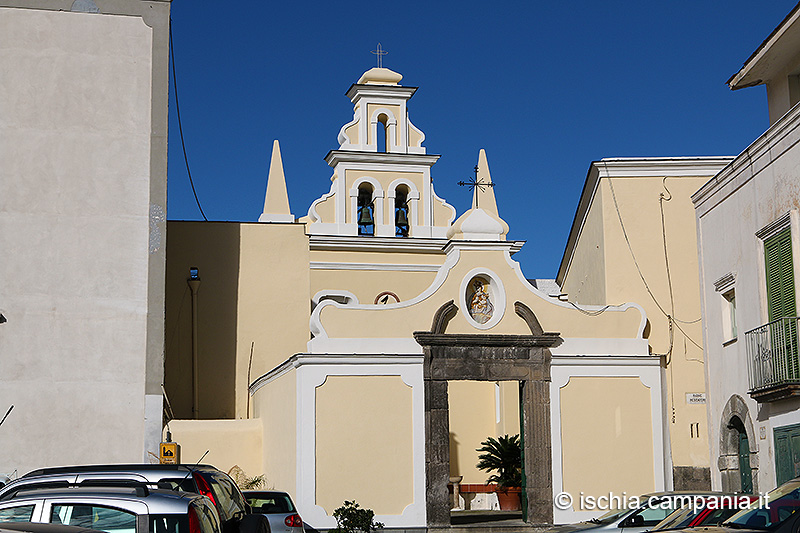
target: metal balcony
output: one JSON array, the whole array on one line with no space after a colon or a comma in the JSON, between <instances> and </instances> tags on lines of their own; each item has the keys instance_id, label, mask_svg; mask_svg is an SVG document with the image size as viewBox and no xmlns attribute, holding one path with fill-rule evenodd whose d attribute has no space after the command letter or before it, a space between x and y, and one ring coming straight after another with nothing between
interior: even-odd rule
<instances>
[{"instance_id":1,"label":"metal balcony","mask_svg":"<svg viewBox=\"0 0 800 533\"><path fill-rule=\"evenodd\" d=\"M745 333L749 375L750 396L760 402L769 402L800 395L800 359L798 359L798 317L782 317Z\"/></svg>"}]
</instances>

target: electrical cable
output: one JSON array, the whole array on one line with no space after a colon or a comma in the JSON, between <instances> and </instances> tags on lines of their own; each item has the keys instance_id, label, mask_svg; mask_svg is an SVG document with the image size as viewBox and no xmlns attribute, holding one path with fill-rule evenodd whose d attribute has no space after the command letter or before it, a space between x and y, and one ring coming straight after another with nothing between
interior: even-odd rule
<instances>
[{"instance_id":1,"label":"electrical cable","mask_svg":"<svg viewBox=\"0 0 800 533\"><path fill-rule=\"evenodd\" d=\"M677 320L674 316L674 298L672 289L671 274L669 267L666 239L665 219L663 208L663 201L668 201L672 199L671 193L666 187L666 177L662 183L670 196L667 199L664 194L660 192L659 203L661 212L662 232L662 237L664 245L666 270L670 294L670 298L672 309L672 314L667 312L659 302L650 288L642 272L632 248L631 243L624 225L615 192L613 182L609 175L608 180L615 208L626 243L638 273L648 293L657 307L669 321L670 342L668 351L664 354L654 354L657 355L664 355L667 359L666 363L669 364L674 344L674 334L673 325L693 344L702 350L702 346L691 338L678 324L678 322L689 324L698 322L702 319L698 319L690 322ZM607 164L603 163L606 167L606 175L608 176Z\"/></svg>"},{"instance_id":2,"label":"electrical cable","mask_svg":"<svg viewBox=\"0 0 800 533\"><path fill-rule=\"evenodd\" d=\"M569 304L582 313L591 316L597 316L601 314L611 307L611 305L607 305L600 309L596 311L589 311L581 308L575 303L571 301L568 301Z\"/></svg>"},{"instance_id":3,"label":"electrical cable","mask_svg":"<svg viewBox=\"0 0 800 533\"><path fill-rule=\"evenodd\" d=\"M169 32L169 43L172 62L172 76L175 95L175 104L181 143L187 172L191 187L196 203L204 221L209 221L208 220L201 206L193 181L189 166L188 158L185 145L180 114L175 63L172 30L172 21L170 17Z\"/></svg>"}]
</instances>

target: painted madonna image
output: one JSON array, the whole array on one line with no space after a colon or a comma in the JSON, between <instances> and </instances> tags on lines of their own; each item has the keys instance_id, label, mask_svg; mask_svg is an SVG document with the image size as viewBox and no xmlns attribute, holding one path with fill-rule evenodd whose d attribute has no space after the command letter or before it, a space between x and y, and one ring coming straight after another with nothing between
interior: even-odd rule
<instances>
[{"instance_id":1,"label":"painted madonna image","mask_svg":"<svg viewBox=\"0 0 800 533\"><path fill-rule=\"evenodd\" d=\"M490 298L487 281L481 278L474 278L470 284L470 293L468 297L470 315L474 321L480 324L484 324L490 320L493 314L493 305Z\"/></svg>"}]
</instances>

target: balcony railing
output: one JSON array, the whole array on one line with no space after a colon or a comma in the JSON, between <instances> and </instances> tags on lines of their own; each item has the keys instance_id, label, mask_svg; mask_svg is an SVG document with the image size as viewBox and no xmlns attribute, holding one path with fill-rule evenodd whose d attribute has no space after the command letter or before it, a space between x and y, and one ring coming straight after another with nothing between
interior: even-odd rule
<instances>
[{"instance_id":1,"label":"balcony railing","mask_svg":"<svg viewBox=\"0 0 800 533\"><path fill-rule=\"evenodd\" d=\"M798 317L783 317L745 333L748 361L750 395L760 401L772 401L800 394L800 359L798 359Z\"/></svg>"}]
</instances>

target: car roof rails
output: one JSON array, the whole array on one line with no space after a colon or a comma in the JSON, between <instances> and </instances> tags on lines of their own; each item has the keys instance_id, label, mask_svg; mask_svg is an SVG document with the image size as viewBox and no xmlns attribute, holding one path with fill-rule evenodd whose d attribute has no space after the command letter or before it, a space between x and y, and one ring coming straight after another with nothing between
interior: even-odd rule
<instances>
[{"instance_id":1,"label":"car roof rails","mask_svg":"<svg viewBox=\"0 0 800 533\"><path fill-rule=\"evenodd\" d=\"M12 499L22 492L26 492L59 489L82 488L88 489L95 488L129 488L134 489L136 496L145 497L150 494L150 489L145 481L134 479L128 479L88 478L89 479L71 480L52 480L36 481L32 480L16 484L13 489L2 495L3 500Z\"/></svg>"}]
</instances>

